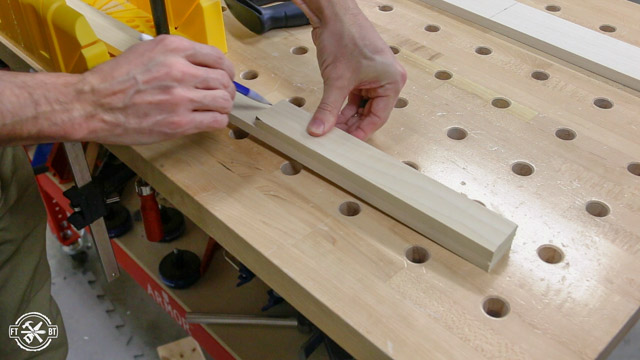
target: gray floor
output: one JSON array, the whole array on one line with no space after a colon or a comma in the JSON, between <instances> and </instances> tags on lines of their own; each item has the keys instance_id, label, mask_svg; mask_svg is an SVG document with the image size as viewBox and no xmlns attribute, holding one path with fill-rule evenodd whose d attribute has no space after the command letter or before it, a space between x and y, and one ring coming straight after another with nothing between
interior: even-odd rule
<instances>
[{"instance_id":1,"label":"gray floor","mask_svg":"<svg viewBox=\"0 0 640 360\"><path fill-rule=\"evenodd\" d=\"M120 278L111 283L106 283L103 277L94 251L90 251L90 258L85 267L79 267L72 262L69 256L63 253L56 239L48 233L47 240L48 256L52 270L53 283L52 292L61 309L69 339L69 360L134 359L157 359L156 347L188 336L183 329L175 323L171 317L161 309L133 279L123 272ZM617 360L640 360L640 325L637 324L614 351L610 359Z\"/></svg>"},{"instance_id":2,"label":"gray floor","mask_svg":"<svg viewBox=\"0 0 640 360\"><path fill-rule=\"evenodd\" d=\"M89 260L85 267L80 267L72 261L70 257L62 251L53 235L47 234L47 250L52 273L52 292L62 312L69 341L69 360L134 359L158 359L156 347L186 337L186 332L174 322L172 318L158 306L136 282L124 272L118 279L111 283L105 281L99 266L95 251L91 250Z\"/></svg>"}]
</instances>

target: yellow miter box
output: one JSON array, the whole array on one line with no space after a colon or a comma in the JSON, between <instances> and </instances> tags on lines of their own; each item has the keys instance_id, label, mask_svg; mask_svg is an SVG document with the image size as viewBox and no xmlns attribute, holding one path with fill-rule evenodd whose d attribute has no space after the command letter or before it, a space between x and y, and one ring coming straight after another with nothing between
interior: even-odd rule
<instances>
[{"instance_id":1,"label":"yellow miter box","mask_svg":"<svg viewBox=\"0 0 640 360\"><path fill-rule=\"evenodd\" d=\"M221 0L166 0L167 16L171 33L185 37L194 41L214 46L226 53L227 47L222 12ZM156 32L154 27L149 0L83 0L84 2L122 22L140 32L155 36Z\"/></svg>"},{"instance_id":2,"label":"yellow miter box","mask_svg":"<svg viewBox=\"0 0 640 360\"><path fill-rule=\"evenodd\" d=\"M85 18L66 4L66 0L0 0L0 35L9 40L32 58L46 70L76 73L83 72L110 59L107 46L97 37ZM166 0L167 14L172 34L180 35L198 42L215 46L226 53L227 48L220 0ZM155 35L155 30L148 0L82 0L88 4L121 21L132 28L150 35Z\"/></svg>"},{"instance_id":3,"label":"yellow miter box","mask_svg":"<svg viewBox=\"0 0 640 360\"><path fill-rule=\"evenodd\" d=\"M47 71L58 71L74 73L79 73L108 60L109 56L106 45L97 38L85 18L74 10L67 6L65 0L0 0L0 32L31 57Z\"/></svg>"}]
</instances>

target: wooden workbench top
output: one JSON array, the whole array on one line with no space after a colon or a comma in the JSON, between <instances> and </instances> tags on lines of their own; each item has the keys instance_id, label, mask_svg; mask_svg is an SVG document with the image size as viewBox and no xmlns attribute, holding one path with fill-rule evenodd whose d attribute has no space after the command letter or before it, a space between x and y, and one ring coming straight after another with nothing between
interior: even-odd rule
<instances>
[{"instance_id":1,"label":"wooden workbench top","mask_svg":"<svg viewBox=\"0 0 640 360\"><path fill-rule=\"evenodd\" d=\"M509 256L489 274L470 264L304 169L297 175L286 175L280 168L288 160L251 138L235 139L229 130L200 134L150 146L109 147L188 216L257 273L268 284L359 359L459 358L463 359L590 358L606 355L640 316L640 163L640 107L639 94L415 1L360 1L361 6L408 70L409 79L389 122L369 143L402 160L411 162L419 171L480 202L520 225ZM231 60L235 63L239 80L274 102L286 98L312 112L321 97L322 86L309 29L277 30L258 37L245 29L227 12L225 17ZM559 15L585 26L613 24L618 30L610 35L632 43L640 39L638 25L625 19L640 17L640 6L621 0L606 3L625 12L600 11L595 1L562 0ZM428 260L418 265L407 260L404 253L414 245L428 250ZM356 216L343 216L338 208L345 201L359 202L362 211ZM544 9L543 1L527 0L528 4Z\"/></svg>"},{"instance_id":2,"label":"wooden workbench top","mask_svg":"<svg viewBox=\"0 0 640 360\"><path fill-rule=\"evenodd\" d=\"M359 1L409 72L409 81L402 94L404 106L395 110L389 123L369 141L400 160L411 161L419 170L520 224L510 256L490 274L480 270L305 170L294 176L284 175L279 168L287 160L251 139L235 140L225 131L197 135L151 146L111 148L208 233L213 235L302 312L358 358L591 358L606 354L640 315L640 264L637 260L640 240L640 176L627 169L630 163L640 161L639 99L636 92L608 84L587 73L562 65L535 52L415 1L388 1L391 11L378 1ZM273 101L291 97L311 112L318 103L322 88L309 29L279 30L258 37L245 30L227 13L225 17L231 57L241 80ZM405 259L405 251L414 244L426 248L430 256L424 264L414 264ZM358 216L344 217L338 209L344 201L358 201L362 209ZM601 110L593 104L595 98L606 98L615 106ZM511 105L505 109L492 106L493 98L506 97ZM537 69L549 75L549 80L535 80L530 74ZM451 80L440 80L433 75L440 70L451 72ZM491 54L482 56L474 51L480 46L490 48ZM638 33L638 29L619 26L620 34ZM571 1L563 1L562 12L571 13ZM579 12L567 19L581 18Z\"/></svg>"}]
</instances>

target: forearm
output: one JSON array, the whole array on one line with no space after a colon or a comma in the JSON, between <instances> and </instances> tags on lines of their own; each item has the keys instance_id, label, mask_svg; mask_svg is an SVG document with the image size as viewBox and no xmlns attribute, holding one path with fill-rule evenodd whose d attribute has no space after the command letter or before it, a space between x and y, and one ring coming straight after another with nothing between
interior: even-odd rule
<instances>
[{"instance_id":1,"label":"forearm","mask_svg":"<svg viewBox=\"0 0 640 360\"><path fill-rule=\"evenodd\" d=\"M315 28L322 26L335 21L342 21L354 18L354 17L358 18L363 16L362 12L358 6L355 0L293 0L294 3L300 7L310 20L311 24Z\"/></svg>"},{"instance_id":2,"label":"forearm","mask_svg":"<svg viewBox=\"0 0 640 360\"><path fill-rule=\"evenodd\" d=\"M86 131L83 120L84 114L77 100L81 75L74 74L48 73L31 74L10 72L1 72L0 77L0 146L15 145L55 141L78 140Z\"/></svg>"}]
</instances>

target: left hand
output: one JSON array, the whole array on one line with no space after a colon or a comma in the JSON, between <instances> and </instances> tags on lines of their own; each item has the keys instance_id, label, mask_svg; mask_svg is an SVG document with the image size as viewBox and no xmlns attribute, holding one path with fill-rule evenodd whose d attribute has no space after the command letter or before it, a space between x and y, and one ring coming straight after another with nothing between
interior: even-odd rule
<instances>
[{"instance_id":1,"label":"left hand","mask_svg":"<svg viewBox=\"0 0 640 360\"><path fill-rule=\"evenodd\" d=\"M313 28L312 37L317 48L318 60L324 83L324 90L322 99L308 126L308 131L311 135L318 136L324 135L335 126L364 141L377 130L385 124L407 79L406 71L396 59L391 50L362 12L358 10L345 16L329 17L321 22L318 18L310 17ZM343 107L346 98L348 103Z\"/></svg>"}]
</instances>

